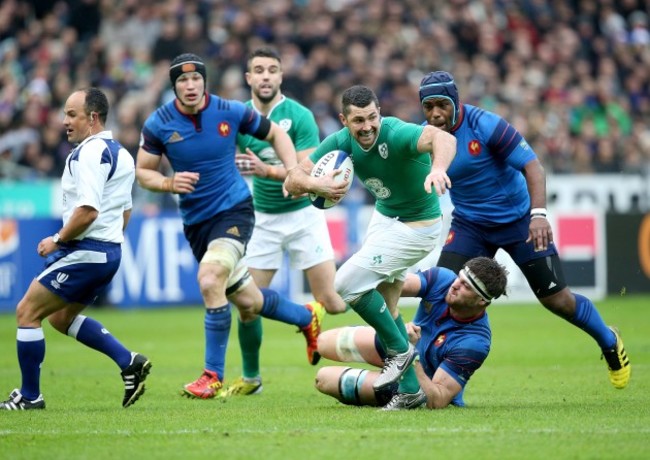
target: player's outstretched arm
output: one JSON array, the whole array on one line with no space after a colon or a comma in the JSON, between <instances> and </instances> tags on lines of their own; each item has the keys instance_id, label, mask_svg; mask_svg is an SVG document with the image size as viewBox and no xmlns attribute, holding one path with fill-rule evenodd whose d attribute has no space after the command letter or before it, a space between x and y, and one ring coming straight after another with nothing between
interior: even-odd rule
<instances>
[{"instance_id":1,"label":"player's outstretched arm","mask_svg":"<svg viewBox=\"0 0 650 460\"><path fill-rule=\"evenodd\" d=\"M430 152L432 164L430 172L425 180L424 187L428 193L432 193L432 184L438 196L444 194L448 188L451 188L452 184L446 172L454 158L456 153L456 138L452 135L440 129L430 125L426 125L418 141L418 152Z\"/></svg>"},{"instance_id":2,"label":"player's outstretched arm","mask_svg":"<svg viewBox=\"0 0 650 460\"><path fill-rule=\"evenodd\" d=\"M293 169L297 166L298 158L294 145L289 135L277 124L271 121L271 128L267 136L266 140L272 144L277 155L282 162L286 170L289 171Z\"/></svg>"}]
</instances>

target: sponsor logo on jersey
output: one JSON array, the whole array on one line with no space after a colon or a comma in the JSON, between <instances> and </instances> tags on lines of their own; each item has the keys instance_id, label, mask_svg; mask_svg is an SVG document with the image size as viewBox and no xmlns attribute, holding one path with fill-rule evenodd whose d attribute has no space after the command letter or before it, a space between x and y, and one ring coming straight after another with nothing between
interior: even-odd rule
<instances>
[{"instance_id":1,"label":"sponsor logo on jersey","mask_svg":"<svg viewBox=\"0 0 650 460\"><path fill-rule=\"evenodd\" d=\"M226 231L227 234L233 235L239 237L241 236L237 226L233 226Z\"/></svg>"},{"instance_id":2,"label":"sponsor logo on jersey","mask_svg":"<svg viewBox=\"0 0 650 460\"><path fill-rule=\"evenodd\" d=\"M371 265L377 265L382 264L382 255L377 255L373 256Z\"/></svg>"},{"instance_id":3,"label":"sponsor logo on jersey","mask_svg":"<svg viewBox=\"0 0 650 460\"><path fill-rule=\"evenodd\" d=\"M282 130L283 129L287 133L290 129L292 125L292 120L290 119L281 119L278 124Z\"/></svg>"},{"instance_id":4,"label":"sponsor logo on jersey","mask_svg":"<svg viewBox=\"0 0 650 460\"><path fill-rule=\"evenodd\" d=\"M446 339L446 334L441 334L435 339L434 344L434 346L438 348L438 347L442 346Z\"/></svg>"},{"instance_id":5,"label":"sponsor logo on jersey","mask_svg":"<svg viewBox=\"0 0 650 460\"><path fill-rule=\"evenodd\" d=\"M182 141L183 139L178 132L174 131L167 141L169 143L174 143Z\"/></svg>"},{"instance_id":6,"label":"sponsor logo on jersey","mask_svg":"<svg viewBox=\"0 0 650 460\"><path fill-rule=\"evenodd\" d=\"M218 127L218 131L221 136L226 137L230 134L231 129L229 124L225 121L220 123Z\"/></svg>"},{"instance_id":7,"label":"sponsor logo on jersey","mask_svg":"<svg viewBox=\"0 0 650 460\"><path fill-rule=\"evenodd\" d=\"M56 279L51 281L51 285L56 289L60 289L61 285L62 284L66 282L69 277L69 275L61 272L56 275Z\"/></svg>"},{"instance_id":8,"label":"sponsor logo on jersey","mask_svg":"<svg viewBox=\"0 0 650 460\"><path fill-rule=\"evenodd\" d=\"M468 144L468 149L469 153L473 156L478 156L481 152L481 145L478 140L471 140Z\"/></svg>"},{"instance_id":9,"label":"sponsor logo on jersey","mask_svg":"<svg viewBox=\"0 0 650 460\"><path fill-rule=\"evenodd\" d=\"M379 154L381 158L386 159L387 159L389 152L388 153L388 148L386 143L381 143L383 144L379 144L378 149Z\"/></svg>"}]
</instances>

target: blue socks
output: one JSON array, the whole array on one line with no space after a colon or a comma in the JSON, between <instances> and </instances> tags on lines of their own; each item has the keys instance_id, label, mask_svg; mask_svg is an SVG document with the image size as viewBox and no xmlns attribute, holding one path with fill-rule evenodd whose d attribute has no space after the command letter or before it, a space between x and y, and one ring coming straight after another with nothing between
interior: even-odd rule
<instances>
[{"instance_id":1,"label":"blue socks","mask_svg":"<svg viewBox=\"0 0 650 460\"><path fill-rule=\"evenodd\" d=\"M294 303L289 300L282 297L275 291L267 288L260 288L264 298L262 309L260 313L261 316L297 326L302 329L310 324L312 320L312 314L310 310L303 305Z\"/></svg>"},{"instance_id":2,"label":"blue socks","mask_svg":"<svg viewBox=\"0 0 650 460\"><path fill-rule=\"evenodd\" d=\"M574 317L570 322L584 330L593 338L594 338L602 349L610 349L614 348L616 342L616 338L614 334L607 326L592 302L587 298L579 294L574 294L576 301L575 313Z\"/></svg>"},{"instance_id":3,"label":"blue socks","mask_svg":"<svg viewBox=\"0 0 650 460\"><path fill-rule=\"evenodd\" d=\"M220 380L224 379L225 362L226 352L232 319L230 302L225 305L217 308L207 308L205 311L204 323L205 333L205 368L210 371L216 372Z\"/></svg>"},{"instance_id":4,"label":"blue socks","mask_svg":"<svg viewBox=\"0 0 650 460\"><path fill-rule=\"evenodd\" d=\"M131 353L106 329L97 321L83 315L78 315L72 322L67 331L67 335L74 338L81 343L110 357L123 370L128 367L131 361Z\"/></svg>"},{"instance_id":5,"label":"blue socks","mask_svg":"<svg viewBox=\"0 0 650 460\"><path fill-rule=\"evenodd\" d=\"M40 369L45 357L45 341L42 327L37 328L19 327L17 330L17 352L22 378L22 385L20 391L24 398L32 401L38 398L40 394Z\"/></svg>"}]
</instances>

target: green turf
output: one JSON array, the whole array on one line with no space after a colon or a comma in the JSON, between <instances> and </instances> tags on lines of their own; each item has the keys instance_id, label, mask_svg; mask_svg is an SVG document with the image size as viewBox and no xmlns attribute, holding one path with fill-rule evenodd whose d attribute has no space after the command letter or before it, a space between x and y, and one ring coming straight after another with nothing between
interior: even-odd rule
<instances>
[{"instance_id":1,"label":"green turf","mask_svg":"<svg viewBox=\"0 0 650 460\"><path fill-rule=\"evenodd\" d=\"M385 413L372 408L347 407L313 389L314 367L307 365L303 337L288 326L266 321L262 359L264 391L260 396L242 397L225 402L189 400L179 397L179 387L199 376L203 353L202 310L195 307L155 310L117 311L109 308L89 311L128 346L149 356L154 364L145 396L131 409L121 409L122 385L117 368L111 361L46 327L47 355L42 371L42 389L49 408L45 411L0 413L0 459L67 459L88 458L117 460L130 458L301 459L465 458L488 459L650 459L650 299L625 297L598 303L605 321L620 326L633 366L633 378L627 390L616 390L608 383L606 366L595 343L587 335L539 307L528 305L493 305L490 309L494 340L491 355L466 388L466 409ZM20 383L15 351L15 321L13 315L0 315L0 390L3 396ZM228 354L227 379L234 379L241 373L235 326ZM325 327L363 323L353 312L342 316L326 318ZM403 313L409 319L415 310L408 308Z\"/></svg>"}]
</instances>

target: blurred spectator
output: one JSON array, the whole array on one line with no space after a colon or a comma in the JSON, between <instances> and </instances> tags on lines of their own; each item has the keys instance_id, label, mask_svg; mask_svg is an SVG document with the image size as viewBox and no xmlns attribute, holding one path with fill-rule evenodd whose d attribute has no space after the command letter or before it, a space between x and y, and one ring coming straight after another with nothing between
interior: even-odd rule
<instances>
[{"instance_id":1,"label":"blurred spectator","mask_svg":"<svg viewBox=\"0 0 650 460\"><path fill-rule=\"evenodd\" d=\"M341 90L359 82L372 87L379 95L383 113L416 122L422 122L416 88L423 73L438 69L452 72L468 103L475 103L509 118L534 146L549 174L618 172L647 175L650 170L650 44L648 1L641 0L526 0L508 1L486 0L404 0L400 2L385 0L276 0L272 2L197 0L3 0L0 8L0 176L21 178L59 176L65 154L71 148L60 134L60 111L66 95L80 86L98 85L111 94L112 126L119 140L135 155L143 117L172 95L165 69L167 60L183 52L194 52L207 58L210 90L232 98L246 99L249 93L241 76L248 50L267 43L277 46L283 57L285 92L313 110L323 137L340 127L338 102Z\"/></svg>"}]
</instances>

